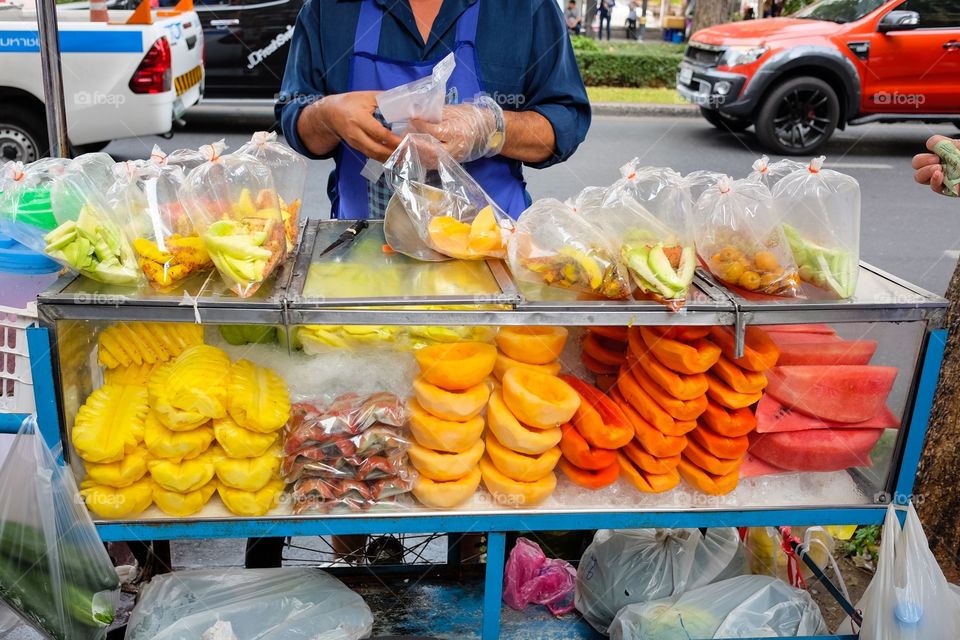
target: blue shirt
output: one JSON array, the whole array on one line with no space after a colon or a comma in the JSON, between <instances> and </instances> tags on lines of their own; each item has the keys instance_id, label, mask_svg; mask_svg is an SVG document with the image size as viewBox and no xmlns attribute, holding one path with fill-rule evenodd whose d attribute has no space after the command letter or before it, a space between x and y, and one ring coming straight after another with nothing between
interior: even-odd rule
<instances>
[{"instance_id":1,"label":"blue shirt","mask_svg":"<svg viewBox=\"0 0 960 640\"><path fill-rule=\"evenodd\" d=\"M584 139L590 124L590 107L560 8L556 0L482 0L476 45L484 89L506 110L530 110L542 114L552 125L556 140L555 154L544 162L528 164L539 169L566 160ZM275 108L285 138L292 147L307 157L320 157L308 151L297 134L296 123L303 108L325 95L344 93L349 90L350 63L361 0L308 0L298 16L278 102ZM423 43L408 2L404 0L377 0L387 11L383 19L378 54L389 59L415 62L439 60L454 49L457 18L476 0L444 0L427 43ZM337 183L332 175L329 190Z\"/></svg>"}]
</instances>

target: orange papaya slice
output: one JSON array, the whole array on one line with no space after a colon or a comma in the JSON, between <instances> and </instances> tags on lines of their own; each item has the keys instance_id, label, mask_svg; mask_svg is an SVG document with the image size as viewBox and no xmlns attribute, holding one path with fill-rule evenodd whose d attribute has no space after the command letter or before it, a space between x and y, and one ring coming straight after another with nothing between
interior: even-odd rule
<instances>
[{"instance_id":1,"label":"orange papaya slice","mask_svg":"<svg viewBox=\"0 0 960 640\"><path fill-rule=\"evenodd\" d=\"M418 402L425 410L435 416L446 420L463 421L473 418L480 414L488 402L490 391L490 387L486 381L462 391L449 391L425 381L422 377L416 377L413 382L413 391Z\"/></svg>"},{"instance_id":2,"label":"orange papaya slice","mask_svg":"<svg viewBox=\"0 0 960 640\"><path fill-rule=\"evenodd\" d=\"M618 479L620 471L619 465L614 456L614 461L606 467L595 470L588 470L577 467L565 458L561 458L558 464L559 469L563 472L566 477L576 484L585 488L595 490L612 484Z\"/></svg>"},{"instance_id":3,"label":"orange papaya slice","mask_svg":"<svg viewBox=\"0 0 960 640\"><path fill-rule=\"evenodd\" d=\"M755 415L749 408L731 410L713 401L709 401L706 410L699 420L701 424L722 435L730 437L737 437L747 435L757 427L757 421Z\"/></svg>"},{"instance_id":4,"label":"orange papaya slice","mask_svg":"<svg viewBox=\"0 0 960 640\"><path fill-rule=\"evenodd\" d=\"M425 448L452 453L463 453L471 449L482 436L484 425L484 417L478 416L462 422L445 420L432 415L422 408L415 399L411 398L408 402L408 407L410 411L410 419L409 424L411 432L416 442Z\"/></svg>"},{"instance_id":5,"label":"orange papaya slice","mask_svg":"<svg viewBox=\"0 0 960 640\"><path fill-rule=\"evenodd\" d=\"M578 467L587 470L597 470L605 468L615 463L615 450L591 446L572 424L568 423L561 426L562 437L559 445L564 457Z\"/></svg>"},{"instance_id":6,"label":"orange papaya slice","mask_svg":"<svg viewBox=\"0 0 960 640\"><path fill-rule=\"evenodd\" d=\"M561 448L553 447L543 453L535 455L516 452L508 448L498 441L492 433L488 433L485 440L486 444L486 452L490 459L500 472L514 480L524 482L534 482L543 478L553 470L561 456Z\"/></svg>"},{"instance_id":7,"label":"orange papaya slice","mask_svg":"<svg viewBox=\"0 0 960 640\"><path fill-rule=\"evenodd\" d=\"M535 365L522 362L510 358L503 353L499 353L496 360L493 372L494 376L497 380L502 380L503 375L511 368L518 367L536 371L552 375L558 375L561 369L560 363L557 361L542 365Z\"/></svg>"},{"instance_id":8,"label":"orange papaya slice","mask_svg":"<svg viewBox=\"0 0 960 640\"><path fill-rule=\"evenodd\" d=\"M750 393L739 393L725 383L711 372L707 374L708 384L708 395L710 399L730 409L739 409L746 408L760 401L762 397L762 392Z\"/></svg>"},{"instance_id":9,"label":"orange papaya slice","mask_svg":"<svg viewBox=\"0 0 960 640\"><path fill-rule=\"evenodd\" d=\"M595 387L573 376L561 374L560 378L574 389L581 397L580 407L571 422L592 446L609 449L617 449L631 440L633 436L633 427L620 408L605 394Z\"/></svg>"},{"instance_id":10,"label":"orange papaya slice","mask_svg":"<svg viewBox=\"0 0 960 640\"><path fill-rule=\"evenodd\" d=\"M501 328L496 337L497 348L512 359L530 364L546 364L558 359L563 351L569 331L563 327L539 326L507 326Z\"/></svg>"},{"instance_id":11,"label":"orange papaya slice","mask_svg":"<svg viewBox=\"0 0 960 640\"><path fill-rule=\"evenodd\" d=\"M677 470L686 482L698 490L709 495L723 495L735 489L739 480L739 469L724 475L717 475L711 474L701 469L687 460L681 460Z\"/></svg>"},{"instance_id":12,"label":"orange papaya slice","mask_svg":"<svg viewBox=\"0 0 960 640\"><path fill-rule=\"evenodd\" d=\"M633 462L633 464L641 470L653 474L665 474L673 472L679 463L681 458L680 454L668 457L660 457L654 456L648 452L635 441L632 441L620 450Z\"/></svg>"},{"instance_id":13,"label":"orange papaya slice","mask_svg":"<svg viewBox=\"0 0 960 640\"><path fill-rule=\"evenodd\" d=\"M623 326L590 326L588 329L589 332L594 333L610 340L626 343L628 336L627 327Z\"/></svg>"},{"instance_id":14,"label":"orange papaya slice","mask_svg":"<svg viewBox=\"0 0 960 640\"><path fill-rule=\"evenodd\" d=\"M688 343L661 337L650 327L641 327L637 329L632 327L631 332L638 331L647 349L665 366L678 373L689 374L705 373L714 365L721 354L721 348L704 338L695 340Z\"/></svg>"},{"instance_id":15,"label":"orange papaya slice","mask_svg":"<svg viewBox=\"0 0 960 640\"><path fill-rule=\"evenodd\" d=\"M500 505L514 507L534 506L546 500L553 492L556 486L556 475L552 471L538 481L528 482L516 481L503 474L492 462L489 457L485 456L481 460L479 464L484 485L493 497L495 502Z\"/></svg>"},{"instance_id":16,"label":"orange papaya slice","mask_svg":"<svg viewBox=\"0 0 960 640\"><path fill-rule=\"evenodd\" d=\"M630 355L627 366L631 366L631 359L635 358L638 365L652 379L672 396L680 400L694 400L704 395L708 387L705 374L694 374L686 375L677 373L666 367L647 351L639 356Z\"/></svg>"},{"instance_id":17,"label":"orange papaya slice","mask_svg":"<svg viewBox=\"0 0 960 640\"><path fill-rule=\"evenodd\" d=\"M666 434L676 434L679 429L674 418L653 399L643 388L631 372L625 366L620 373L615 387L631 407L643 417L645 421ZM621 409L625 408L621 404Z\"/></svg>"},{"instance_id":18,"label":"orange papaya slice","mask_svg":"<svg viewBox=\"0 0 960 640\"><path fill-rule=\"evenodd\" d=\"M737 470L741 464L742 458L730 459L719 458L708 451L691 438L683 452L682 457L686 459L705 471L714 475L725 475Z\"/></svg>"},{"instance_id":19,"label":"orange papaya slice","mask_svg":"<svg viewBox=\"0 0 960 640\"><path fill-rule=\"evenodd\" d=\"M631 373L643 389L675 420L691 421L697 419L707 407L707 398L705 394L691 400L679 400L668 393L664 388L660 386L640 367L632 368Z\"/></svg>"},{"instance_id":20,"label":"orange papaya slice","mask_svg":"<svg viewBox=\"0 0 960 640\"><path fill-rule=\"evenodd\" d=\"M564 380L556 376L521 368L510 368L501 379L503 398L512 413L523 423L530 426L543 429L556 427L571 420L581 403L580 395Z\"/></svg>"},{"instance_id":21,"label":"orange papaya slice","mask_svg":"<svg viewBox=\"0 0 960 640\"><path fill-rule=\"evenodd\" d=\"M563 434L559 428L543 429L532 428L520 423L510 411L503 399L501 390L497 389L492 392L488 406L487 417L487 423L490 430L502 444L515 451L528 454L538 455L545 452L558 444Z\"/></svg>"},{"instance_id":22,"label":"orange papaya slice","mask_svg":"<svg viewBox=\"0 0 960 640\"><path fill-rule=\"evenodd\" d=\"M664 337L684 342L689 342L707 337L710 333L711 327L707 326L661 326L659 327L652 327L653 330L658 332Z\"/></svg>"},{"instance_id":23,"label":"orange papaya slice","mask_svg":"<svg viewBox=\"0 0 960 640\"><path fill-rule=\"evenodd\" d=\"M668 436L653 426L640 415L625 398L615 391L612 395L634 427L635 439L649 454L662 458L668 458L680 454L685 447L687 440L686 436Z\"/></svg>"},{"instance_id":24,"label":"orange papaya slice","mask_svg":"<svg viewBox=\"0 0 960 640\"><path fill-rule=\"evenodd\" d=\"M696 442L704 449L718 458L729 459L739 459L745 454L749 446L749 440L747 436L742 436L733 438L719 434L702 425L697 429L691 432L687 437Z\"/></svg>"},{"instance_id":25,"label":"orange papaya slice","mask_svg":"<svg viewBox=\"0 0 960 640\"><path fill-rule=\"evenodd\" d=\"M735 333L730 327L712 327L711 334L711 340L719 346L725 356L733 362L746 369L756 372L763 372L775 366L779 356L779 349L764 330L757 327L750 326L746 327L744 353L743 357L735 358Z\"/></svg>"},{"instance_id":26,"label":"orange papaya slice","mask_svg":"<svg viewBox=\"0 0 960 640\"><path fill-rule=\"evenodd\" d=\"M587 370L597 375L609 375L614 374L619 370L619 366L606 365L598 361L585 351L581 351L581 360Z\"/></svg>"},{"instance_id":27,"label":"orange papaya slice","mask_svg":"<svg viewBox=\"0 0 960 640\"><path fill-rule=\"evenodd\" d=\"M587 333L584 337L582 347L583 352L602 364L610 366L620 366L625 362L627 349L625 344L609 340L592 333Z\"/></svg>"},{"instance_id":28,"label":"orange papaya slice","mask_svg":"<svg viewBox=\"0 0 960 640\"><path fill-rule=\"evenodd\" d=\"M635 467L629 458L622 452L618 452L617 459L621 474L640 491L647 493L661 493L674 488L679 484L680 477L676 469L663 474L655 474L644 471Z\"/></svg>"},{"instance_id":29,"label":"orange papaya slice","mask_svg":"<svg viewBox=\"0 0 960 640\"><path fill-rule=\"evenodd\" d=\"M462 391L478 385L486 379L493 370L498 350L493 345L477 342L444 343L428 346L418 350L414 354L421 369L421 375L424 380L441 388L453 391Z\"/></svg>"},{"instance_id":30,"label":"orange papaya slice","mask_svg":"<svg viewBox=\"0 0 960 640\"><path fill-rule=\"evenodd\" d=\"M716 375L720 380L739 393L754 393L761 392L767 385L766 374L745 369L730 360L725 356L721 356L710 372Z\"/></svg>"}]
</instances>

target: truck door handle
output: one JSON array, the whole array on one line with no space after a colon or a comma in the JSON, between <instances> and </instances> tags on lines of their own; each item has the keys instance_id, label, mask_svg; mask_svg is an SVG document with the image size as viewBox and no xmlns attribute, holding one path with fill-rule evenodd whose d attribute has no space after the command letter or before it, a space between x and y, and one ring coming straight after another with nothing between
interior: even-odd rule
<instances>
[{"instance_id":1,"label":"truck door handle","mask_svg":"<svg viewBox=\"0 0 960 640\"><path fill-rule=\"evenodd\" d=\"M952 40L943 44L943 48L946 50L960 50L960 41Z\"/></svg>"},{"instance_id":2,"label":"truck door handle","mask_svg":"<svg viewBox=\"0 0 960 640\"><path fill-rule=\"evenodd\" d=\"M212 27L227 27L238 26L240 21L236 19L218 19L209 21Z\"/></svg>"}]
</instances>

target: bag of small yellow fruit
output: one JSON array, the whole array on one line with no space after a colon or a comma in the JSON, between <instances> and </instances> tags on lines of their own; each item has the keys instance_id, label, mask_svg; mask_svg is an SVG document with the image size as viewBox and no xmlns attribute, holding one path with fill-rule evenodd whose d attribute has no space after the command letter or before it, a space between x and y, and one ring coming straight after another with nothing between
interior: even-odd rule
<instances>
[{"instance_id":1,"label":"bag of small yellow fruit","mask_svg":"<svg viewBox=\"0 0 960 640\"><path fill-rule=\"evenodd\" d=\"M460 259L504 258L506 254L505 241L513 229L512 219L500 209L466 170L443 147L439 141L427 134L412 133L406 136L383 166L394 193L394 197L401 203L420 239L431 249L447 256ZM401 247L394 248L403 253Z\"/></svg>"},{"instance_id":2,"label":"bag of small yellow fruit","mask_svg":"<svg viewBox=\"0 0 960 640\"><path fill-rule=\"evenodd\" d=\"M697 252L701 260L717 279L726 285L751 294L792 297L799 297L800 276L793 255L774 207L769 188L761 182L749 179L735 180L723 175L702 193L697 202L694 215Z\"/></svg>"},{"instance_id":3,"label":"bag of small yellow fruit","mask_svg":"<svg viewBox=\"0 0 960 640\"><path fill-rule=\"evenodd\" d=\"M114 166L115 181L107 194L107 198L118 219L126 220L128 235L131 239L138 265L152 287L159 290L169 290L196 273L212 269L213 264L180 200L178 193L185 177L182 168L175 165L164 165L151 161L127 161Z\"/></svg>"}]
</instances>

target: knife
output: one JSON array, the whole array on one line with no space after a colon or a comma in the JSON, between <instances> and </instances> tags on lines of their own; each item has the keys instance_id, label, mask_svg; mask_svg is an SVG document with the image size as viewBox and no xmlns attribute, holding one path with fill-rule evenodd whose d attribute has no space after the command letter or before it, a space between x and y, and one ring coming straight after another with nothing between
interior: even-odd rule
<instances>
[{"instance_id":1,"label":"knife","mask_svg":"<svg viewBox=\"0 0 960 640\"><path fill-rule=\"evenodd\" d=\"M368 227L368 220L362 219L357 221L338 236L333 242L320 252L319 257L323 256L342 246L351 242L365 229Z\"/></svg>"}]
</instances>

